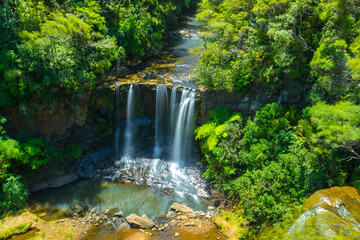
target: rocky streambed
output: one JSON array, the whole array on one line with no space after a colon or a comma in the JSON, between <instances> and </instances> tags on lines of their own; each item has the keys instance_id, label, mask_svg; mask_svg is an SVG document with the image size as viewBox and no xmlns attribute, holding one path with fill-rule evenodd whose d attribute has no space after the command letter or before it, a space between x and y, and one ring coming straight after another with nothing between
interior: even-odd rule
<instances>
[{"instance_id":1,"label":"rocky streambed","mask_svg":"<svg viewBox=\"0 0 360 240\"><path fill-rule=\"evenodd\" d=\"M50 214L50 212L40 208L36 209L31 209L32 212L49 222L56 222L58 224L72 228L74 232L73 239L225 239L211 219L217 214L216 209L212 206L208 206L207 211L195 211L187 206L179 203L173 203L170 207L168 212L149 218L146 214L140 215L132 213L127 215L118 209L114 208L108 209L101 211L97 208L92 208L81 203L76 203L70 210L61 214ZM37 228L35 223L34 229Z\"/></svg>"}]
</instances>

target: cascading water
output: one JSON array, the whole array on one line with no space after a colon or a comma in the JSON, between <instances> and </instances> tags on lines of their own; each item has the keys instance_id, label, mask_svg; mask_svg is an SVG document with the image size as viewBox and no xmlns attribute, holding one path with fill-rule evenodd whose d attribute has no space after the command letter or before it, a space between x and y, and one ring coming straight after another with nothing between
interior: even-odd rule
<instances>
[{"instance_id":1,"label":"cascading water","mask_svg":"<svg viewBox=\"0 0 360 240\"><path fill-rule=\"evenodd\" d=\"M119 89L120 85L117 85L115 88L115 111L114 111L116 115L115 116L116 123L115 138L114 144L116 145L114 147L115 151L115 157L118 158L120 157L120 128L119 124L120 118L119 114L120 102L120 93Z\"/></svg>"},{"instance_id":2,"label":"cascading water","mask_svg":"<svg viewBox=\"0 0 360 240\"><path fill-rule=\"evenodd\" d=\"M193 126L194 120L194 112L195 104L196 90L183 89L183 90L179 107L178 119L177 117L174 139L173 150L173 155L175 163L181 166L189 155L190 154L191 146L190 147Z\"/></svg>"},{"instance_id":3,"label":"cascading water","mask_svg":"<svg viewBox=\"0 0 360 240\"><path fill-rule=\"evenodd\" d=\"M123 155L126 156L131 157L133 154L133 140L134 128L133 124L134 112L134 86L132 83L131 85L128 92L127 105L127 116L125 133L124 138L124 146Z\"/></svg>"},{"instance_id":4,"label":"cascading water","mask_svg":"<svg viewBox=\"0 0 360 240\"><path fill-rule=\"evenodd\" d=\"M162 150L161 146L165 145L164 144L164 140L166 132L167 120L168 98L167 88L163 85L157 85L156 92L156 106L155 127L155 140L154 157L158 159L161 155Z\"/></svg>"},{"instance_id":5,"label":"cascading water","mask_svg":"<svg viewBox=\"0 0 360 240\"><path fill-rule=\"evenodd\" d=\"M175 126L176 122L175 119L176 119L175 115L177 111L178 103L176 102L177 98L177 92L178 86L174 86L171 92L170 105L170 129L172 134L175 130Z\"/></svg>"}]
</instances>

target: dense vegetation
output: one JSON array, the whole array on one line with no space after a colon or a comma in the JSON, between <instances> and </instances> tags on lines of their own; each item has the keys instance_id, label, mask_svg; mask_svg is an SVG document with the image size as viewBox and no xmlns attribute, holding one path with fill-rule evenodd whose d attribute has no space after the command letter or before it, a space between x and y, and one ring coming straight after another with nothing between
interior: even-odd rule
<instances>
[{"instance_id":1,"label":"dense vegetation","mask_svg":"<svg viewBox=\"0 0 360 240\"><path fill-rule=\"evenodd\" d=\"M268 93L275 94L285 87L295 87L307 92L307 109L296 109L292 106L283 106L273 103L258 110L254 118L244 119L239 113L231 114L228 109L218 108L209 112L211 119L195 131L196 137L200 142L207 169L204 176L212 180L215 187L221 190L242 209L242 214L251 225L261 229L265 226L291 218L299 209L304 200L317 190L328 187L349 185L359 188L360 127L359 84L360 5L357 1L323 0L254 0L224 0L216 1L202 0L197 18L205 24L208 29L201 34L205 44L199 52L200 62L196 70L198 83L209 89L244 92L262 88Z\"/></svg>"},{"instance_id":2,"label":"dense vegetation","mask_svg":"<svg viewBox=\"0 0 360 240\"><path fill-rule=\"evenodd\" d=\"M160 43L166 31L176 23L181 10L189 6L190 0L173 0L169 1L155 0L137 0L133 1L119 0L98 1L94 0L73 1L67 0L2 0L0 11L0 27L1 31L0 48L0 107L10 107L21 103L25 111L30 102L39 101L52 101L54 97L60 94L74 99L79 98L84 90L93 89L95 85L103 79L105 73L112 67L121 62L126 58L142 57L161 47Z\"/></svg>"},{"instance_id":3,"label":"dense vegetation","mask_svg":"<svg viewBox=\"0 0 360 240\"><path fill-rule=\"evenodd\" d=\"M129 60L144 57L161 48L161 43L167 31L175 27L182 11L194 6L196 1L184 0L109 0L105 1L93 0L0 0L0 115L17 107L27 116L38 109L39 105L44 103L67 104L69 111L77 111L77 106L86 91L90 90L103 81L108 72ZM28 182L42 174L49 174L63 163L81 155L81 149L73 144L62 146L52 145L42 138L35 138L22 133L14 133L12 137L8 136L3 127L5 119L1 117L0 150L0 214L23 207L27 196L27 188L24 182Z\"/></svg>"},{"instance_id":4,"label":"dense vegetation","mask_svg":"<svg viewBox=\"0 0 360 240\"><path fill-rule=\"evenodd\" d=\"M313 192L326 187L347 185L358 186L360 165L357 160L359 155L357 149L360 143L359 124L360 107L344 100L334 105L330 105L320 102L311 107L304 110L302 114L298 115L293 108L286 110L275 103L267 105L258 111L253 120L241 118L239 114L234 115L227 120L226 116L230 116L229 112L223 108L214 109L211 114L214 118L196 130L196 137L201 140L202 150L205 154L205 160L208 166L204 175L212 180L215 187L219 188L232 198L237 200L243 208L244 214L249 222L256 224L285 220Z\"/></svg>"},{"instance_id":5,"label":"dense vegetation","mask_svg":"<svg viewBox=\"0 0 360 240\"><path fill-rule=\"evenodd\" d=\"M81 147L72 143L66 145L62 147L58 147L52 144L47 142L42 138L35 138L25 133L21 132L17 134L15 139L8 136L2 125L7 121L2 116L0 119L0 183L1 187L0 192L0 214L21 209L24 205L28 194L28 190L26 186L23 182L29 183L32 180L36 179L40 176L48 174L52 174L54 170L59 169L63 162L78 158L82 155Z\"/></svg>"},{"instance_id":6,"label":"dense vegetation","mask_svg":"<svg viewBox=\"0 0 360 240\"><path fill-rule=\"evenodd\" d=\"M350 0L201 0L197 17L206 26L202 35L203 47L198 50L200 61L196 69L196 81L208 89L235 91L242 93L256 89L264 89L268 93L277 93L285 87L294 86L307 90L307 107L303 109L271 103L261 108L252 119L223 108L218 108L208 112L212 118L194 132L200 143L207 169L203 175L235 202L244 219L257 229L291 218L306 198L316 190L333 186L351 185L360 189L360 108L359 104L360 54L360 3ZM142 58L160 48L166 31L175 26L182 10L193 6L197 1L183 0L12 0L0 0L0 113L18 107L25 113L35 103L52 102L59 96L74 110L85 92L94 88L105 78L108 72L130 59ZM63 163L80 156L82 152L77 145L54 146L44 139L21 133L7 135L3 125L6 120L0 117L0 214L20 208L24 205L28 192L25 182L40 174L49 174Z\"/></svg>"},{"instance_id":7,"label":"dense vegetation","mask_svg":"<svg viewBox=\"0 0 360 240\"><path fill-rule=\"evenodd\" d=\"M312 98L334 101L344 97L358 99L359 59L359 4L355 1L347 0L343 1L337 0L227 0L215 1L203 0L200 5L199 20L205 23L208 29L202 36L205 42L197 71L198 82L211 89L224 89L230 91L236 90L243 93L253 86L262 86L269 92L277 90L284 85L297 84L313 86Z\"/></svg>"}]
</instances>

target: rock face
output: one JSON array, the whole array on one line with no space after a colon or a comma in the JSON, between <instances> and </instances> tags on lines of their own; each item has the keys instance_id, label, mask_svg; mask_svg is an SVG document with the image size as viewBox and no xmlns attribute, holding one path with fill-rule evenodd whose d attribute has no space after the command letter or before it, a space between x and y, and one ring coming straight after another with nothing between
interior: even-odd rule
<instances>
[{"instance_id":1,"label":"rock face","mask_svg":"<svg viewBox=\"0 0 360 240\"><path fill-rule=\"evenodd\" d=\"M155 223L145 215L139 216L135 214L132 214L128 216L127 215L126 220L130 225L133 228L149 229L155 226Z\"/></svg>"},{"instance_id":2,"label":"rock face","mask_svg":"<svg viewBox=\"0 0 360 240\"><path fill-rule=\"evenodd\" d=\"M237 92L217 91L212 90L201 91L201 100L197 108L199 110L199 114L197 120L197 124L202 124L209 118L208 111L217 107L224 107L229 109L232 111L240 112L242 115L249 116L253 116L259 108L263 107L269 103L275 102L279 104L290 104L299 106L305 103L303 96L304 92L302 91L301 87L297 86L288 86L287 88L282 90L277 93L271 94L267 94L264 90L260 89L256 89L250 92L243 94Z\"/></svg>"},{"instance_id":3,"label":"rock face","mask_svg":"<svg viewBox=\"0 0 360 240\"><path fill-rule=\"evenodd\" d=\"M360 239L360 198L359 191L351 187L333 187L328 189L324 189L316 192L303 204L303 213L291 227L284 239L303 239L305 235L307 239L313 240L322 239Z\"/></svg>"},{"instance_id":4,"label":"rock face","mask_svg":"<svg viewBox=\"0 0 360 240\"><path fill-rule=\"evenodd\" d=\"M101 171L98 171L104 169L111 167L114 163L113 158L112 160L113 155L111 150L103 148L95 152L88 152L77 162L76 167L76 172L79 177L83 177L96 178L103 177Z\"/></svg>"},{"instance_id":5,"label":"rock face","mask_svg":"<svg viewBox=\"0 0 360 240\"><path fill-rule=\"evenodd\" d=\"M74 173L70 173L68 174L59 176L52 179L42 181L34 185L37 185L31 189L30 192L33 192L49 188L58 187L69 183L74 181L79 177Z\"/></svg>"},{"instance_id":6,"label":"rock face","mask_svg":"<svg viewBox=\"0 0 360 240\"><path fill-rule=\"evenodd\" d=\"M180 203L175 203L171 206L171 210L172 210L178 213L180 212L181 213L193 213L193 210L185 205L179 204Z\"/></svg>"}]
</instances>

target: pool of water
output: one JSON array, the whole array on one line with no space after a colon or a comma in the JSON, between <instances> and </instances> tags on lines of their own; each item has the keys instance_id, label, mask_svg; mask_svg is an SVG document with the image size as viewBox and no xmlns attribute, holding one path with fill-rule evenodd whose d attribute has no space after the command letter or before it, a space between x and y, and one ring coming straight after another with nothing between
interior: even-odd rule
<instances>
[{"instance_id":1,"label":"pool of water","mask_svg":"<svg viewBox=\"0 0 360 240\"><path fill-rule=\"evenodd\" d=\"M133 213L141 215L145 214L150 217L154 217L166 213L170 210L170 206L175 202L179 202L188 206L195 210L205 210L210 203L207 199L201 198L195 198L190 195L177 194L176 192L167 193L155 187L141 186L130 183L114 183L93 179L80 179L75 182L59 187L45 190L33 193L30 198L30 203L33 207L42 208L50 210L68 211L74 205L79 202L83 203L91 208L95 207L102 211L111 208L116 208L122 211L127 215Z\"/></svg>"}]
</instances>

